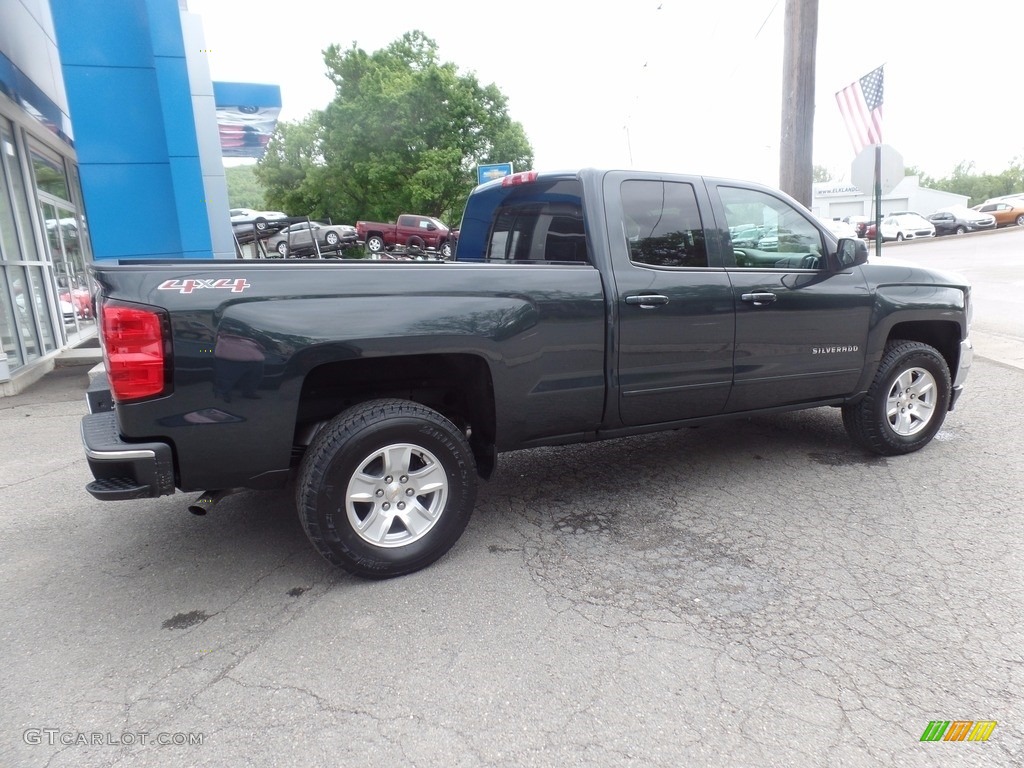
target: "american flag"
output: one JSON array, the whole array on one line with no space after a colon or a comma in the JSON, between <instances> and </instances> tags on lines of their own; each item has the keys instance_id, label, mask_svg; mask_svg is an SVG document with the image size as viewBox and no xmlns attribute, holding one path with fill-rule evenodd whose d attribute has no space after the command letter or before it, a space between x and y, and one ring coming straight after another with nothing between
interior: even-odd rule
<instances>
[{"instance_id":1,"label":"american flag","mask_svg":"<svg viewBox=\"0 0 1024 768\"><path fill-rule=\"evenodd\" d=\"M835 94L837 101L845 121L847 130L855 149L855 153L859 154L866 146L882 143L882 110L884 86L884 64Z\"/></svg>"}]
</instances>

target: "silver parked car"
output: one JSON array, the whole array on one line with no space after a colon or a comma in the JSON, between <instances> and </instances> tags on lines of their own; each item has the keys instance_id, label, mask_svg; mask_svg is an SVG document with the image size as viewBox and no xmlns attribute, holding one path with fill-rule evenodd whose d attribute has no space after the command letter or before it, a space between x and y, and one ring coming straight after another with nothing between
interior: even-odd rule
<instances>
[{"instance_id":1,"label":"silver parked car","mask_svg":"<svg viewBox=\"0 0 1024 768\"><path fill-rule=\"evenodd\" d=\"M926 218L934 225L936 236L951 234L963 234L970 232L996 229L996 221L994 217L988 214L973 210L965 206L949 206L932 213Z\"/></svg>"},{"instance_id":2,"label":"silver parked car","mask_svg":"<svg viewBox=\"0 0 1024 768\"><path fill-rule=\"evenodd\" d=\"M356 244L357 236L355 227L348 225L329 225L316 222L299 222L281 230L268 239L267 244L268 251L276 251L280 257L317 255L318 251L332 253L337 252L346 247Z\"/></svg>"}]
</instances>

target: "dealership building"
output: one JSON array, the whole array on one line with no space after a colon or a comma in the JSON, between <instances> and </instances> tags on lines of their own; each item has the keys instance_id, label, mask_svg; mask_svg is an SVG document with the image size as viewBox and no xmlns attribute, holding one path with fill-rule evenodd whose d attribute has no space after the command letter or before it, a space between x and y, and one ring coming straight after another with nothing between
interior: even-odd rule
<instances>
[{"instance_id":1,"label":"dealership building","mask_svg":"<svg viewBox=\"0 0 1024 768\"><path fill-rule=\"evenodd\" d=\"M89 263L106 259L145 259L236 258L236 248L229 219L222 147L233 141L243 155L254 127L224 119L223 99L240 100L245 84L212 84L199 16L189 13L186 0L4 0L0 5L0 360L0 395L19 391L51 369L60 353L96 337ZM276 86L254 86L263 105L280 108L280 93ZM244 121L255 112L277 112L252 106L232 111ZM269 132L261 125L263 142Z\"/></svg>"},{"instance_id":2,"label":"dealership building","mask_svg":"<svg viewBox=\"0 0 1024 768\"><path fill-rule=\"evenodd\" d=\"M920 186L919 177L914 174L904 177L882 196L880 207L882 217L897 211L914 211L926 216L940 209L955 205L966 206L970 198L966 196ZM865 192L849 182L822 182L813 184L811 209L815 214L824 219L843 219L853 216L866 216L874 219L874 205L871 190Z\"/></svg>"}]
</instances>

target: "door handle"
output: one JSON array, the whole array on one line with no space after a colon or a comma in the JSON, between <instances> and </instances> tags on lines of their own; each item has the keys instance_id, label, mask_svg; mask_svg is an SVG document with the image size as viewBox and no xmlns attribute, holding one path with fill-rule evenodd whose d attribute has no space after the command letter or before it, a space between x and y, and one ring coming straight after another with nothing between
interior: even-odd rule
<instances>
[{"instance_id":1,"label":"door handle","mask_svg":"<svg viewBox=\"0 0 1024 768\"><path fill-rule=\"evenodd\" d=\"M625 297L625 303L631 305L637 305L644 309L648 309L669 303L668 297L663 295L649 294L643 295L630 295Z\"/></svg>"},{"instance_id":2,"label":"door handle","mask_svg":"<svg viewBox=\"0 0 1024 768\"><path fill-rule=\"evenodd\" d=\"M741 294L741 300L748 302L752 302L754 306L763 306L775 302L777 298L776 294L769 292L757 292L753 293L747 293Z\"/></svg>"}]
</instances>

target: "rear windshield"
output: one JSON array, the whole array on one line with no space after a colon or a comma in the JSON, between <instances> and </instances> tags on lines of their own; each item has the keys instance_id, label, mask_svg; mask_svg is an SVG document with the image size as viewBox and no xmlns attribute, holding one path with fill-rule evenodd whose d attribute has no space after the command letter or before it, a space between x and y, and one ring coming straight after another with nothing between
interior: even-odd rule
<instances>
[{"instance_id":1,"label":"rear windshield","mask_svg":"<svg viewBox=\"0 0 1024 768\"><path fill-rule=\"evenodd\" d=\"M510 263L537 262L583 263L589 262L581 200L581 186L576 179L560 179L507 187L496 187L471 196L462 219L455 256L456 260Z\"/></svg>"}]
</instances>

